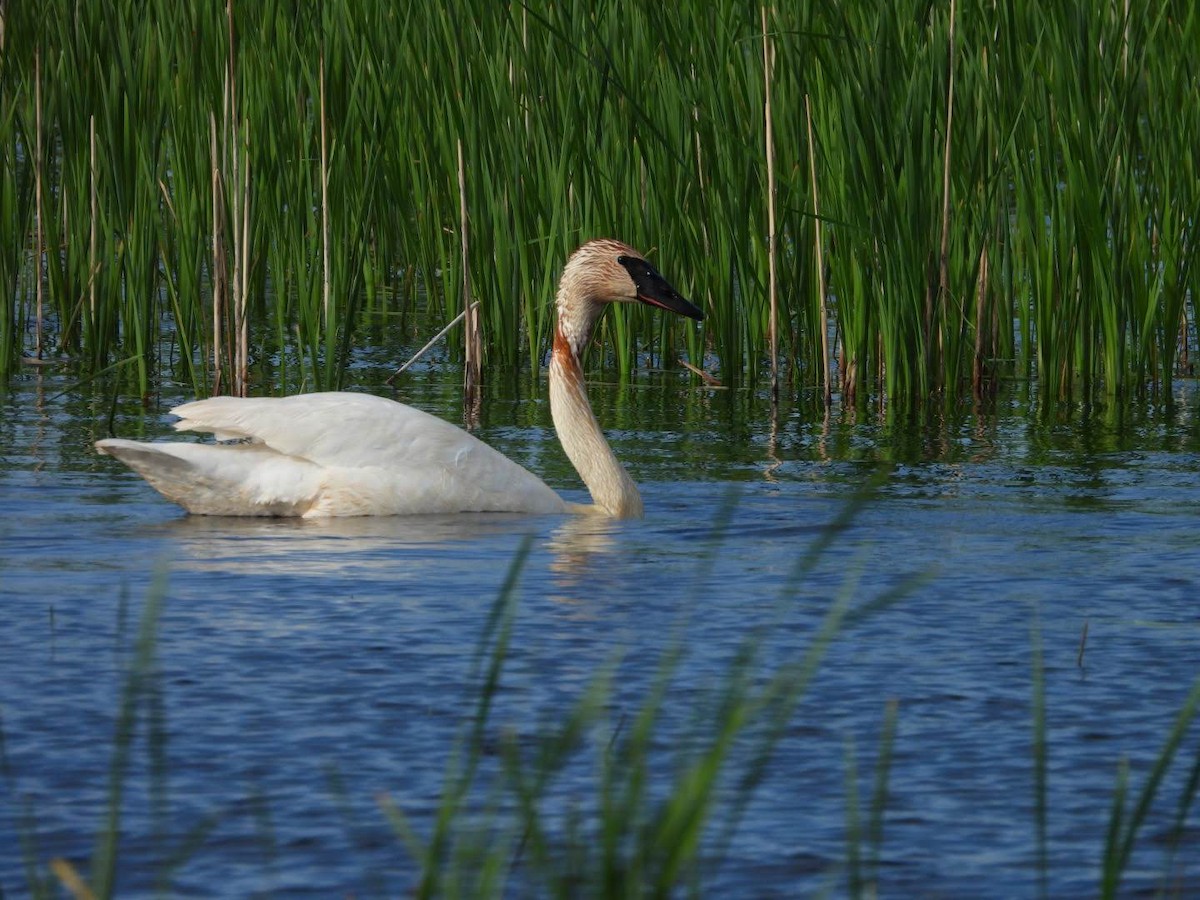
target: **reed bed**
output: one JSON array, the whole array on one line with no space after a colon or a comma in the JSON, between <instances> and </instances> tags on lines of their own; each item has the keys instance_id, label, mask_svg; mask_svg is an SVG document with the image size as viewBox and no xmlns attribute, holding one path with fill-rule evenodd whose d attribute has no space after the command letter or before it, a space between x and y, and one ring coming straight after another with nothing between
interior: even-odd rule
<instances>
[{"instance_id":1,"label":"reed bed","mask_svg":"<svg viewBox=\"0 0 1200 900\"><path fill-rule=\"evenodd\" d=\"M899 6L855 0L774 8L730 0L674 8L468 2L445 9L370 1L353 4L53 1L4 5L0 60L0 368L11 373L24 357L67 358L89 372L116 365L144 392L160 376L185 381L199 393L245 392L267 363L282 381L255 390L339 386L366 322L395 315L426 335L464 309L464 284L479 301L483 369L537 367L549 342L554 279L564 257L585 237L614 233L645 250L708 315L700 328L629 308L607 318L592 363L627 373L637 365L691 362L734 386L768 378L773 335L785 391L830 387L845 403L907 405L933 397L986 396L1004 379L1030 380L1050 402L1096 391L1117 395L1160 389L1190 363L1194 339L1200 136L1199 11L1164 0L1083 8L1060 0Z\"/></svg>"}]
</instances>

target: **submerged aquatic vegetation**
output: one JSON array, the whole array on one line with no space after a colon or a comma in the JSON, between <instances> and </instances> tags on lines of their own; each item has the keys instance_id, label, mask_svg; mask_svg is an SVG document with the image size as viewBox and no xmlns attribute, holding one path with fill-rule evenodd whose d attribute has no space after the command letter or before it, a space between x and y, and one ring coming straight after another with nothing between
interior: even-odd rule
<instances>
[{"instance_id":1,"label":"submerged aquatic vegetation","mask_svg":"<svg viewBox=\"0 0 1200 900\"><path fill-rule=\"evenodd\" d=\"M676 9L473 3L451 9L369 2L351 5L166 3L50 3L5 6L0 57L0 291L0 368L10 372L22 355L63 355L94 371L119 359L142 391L159 375L189 381L197 392L242 391L256 367L275 366L285 388L339 386L365 318L402 317L429 333L463 309L462 200L470 223L469 281L480 306L486 366L537 365L548 343L555 269L581 239L611 233L647 248L708 315L702 331L624 308L604 324L598 361L626 373L649 353L666 367L681 357L732 384L757 382L764 372L773 317L790 390L824 384L828 364L846 403L881 395L900 405L940 393L986 395L1002 377L1033 378L1049 401L1098 388L1114 394L1166 384L1192 356L1200 182L1194 151L1200 126L1193 48L1200 42L1200 13L1165 1L1082 10L1057 0L905 9L858 0L773 10L731 0ZM459 146L466 172L460 197Z\"/></svg>"}]
</instances>

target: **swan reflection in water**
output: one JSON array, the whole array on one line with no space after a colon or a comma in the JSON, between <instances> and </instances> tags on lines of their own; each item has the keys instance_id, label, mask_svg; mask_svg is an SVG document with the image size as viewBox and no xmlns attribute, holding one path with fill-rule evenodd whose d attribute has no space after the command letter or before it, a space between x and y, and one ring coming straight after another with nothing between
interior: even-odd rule
<instances>
[{"instance_id":1,"label":"swan reflection in water","mask_svg":"<svg viewBox=\"0 0 1200 900\"><path fill-rule=\"evenodd\" d=\"M543 548L550 554L549 567L562 600L577 596L596 566L617 549L616 535L623 525L619 520L596 516L563 517L497 513L312 519L187 516L166 523L167 534L178 544L173 553L176 571L224 572L241 575L313 579L349 577L377 588L387 584L409 583L426 577L437 567L470 565L477 569L483 600L494 596L515 553L517 544L507 538L534 535L534 554Z\"/></svg>"},{"instance_id":2,"label":"swan reflection in water","mask_svg":"<svg viewBox=\"0 0 1200 900\"><path fill-rule=\"evenodd\" d=\"M573 517L561 521L551 534L547 546L553 557L549 567L556 576L556 585L563 595L558 599L571 600L589 580L595 566L604 562L603 558L614 552L617 546L615 535L624 525L616 519L598 517Z\"/></svg>"}]
</instances>

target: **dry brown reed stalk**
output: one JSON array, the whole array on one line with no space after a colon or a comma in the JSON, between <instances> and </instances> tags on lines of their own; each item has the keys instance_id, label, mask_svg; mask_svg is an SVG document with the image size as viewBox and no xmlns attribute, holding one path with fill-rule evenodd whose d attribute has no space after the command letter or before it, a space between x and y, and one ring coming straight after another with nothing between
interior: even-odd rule
<instances>
[{"instance_id":1,"label":"dry brown reed stalk","mask_svg":"<svg viewBox=\"0 0 1200 900\"><path fill-rule=\"evenodd\" d=\"M241 194L239 201L241 212L240 226L237 230L237 266L238 288L235 307L237 320L237 392L239 396L247 396L249 383L248 370L249 357L248 348L248 318L247 307L249 264L249 236L250 214L249 191L249 157L248 150L249 134L247 130L246 135L245 156L242 168L242 179L239 187Z\"/></svg>"},{"instance_id":2,"label":"dry brown reed stalk","mask_svg":"<svg viewBox=\"0 0 1200 900\"><path fill-rule=\"evenodd\" d=\"M233 236L234 240L234 262L233 291L234 329L233 338L235 342L234 393L238 396L248 396L248 342L247 285L249 265L249 167L248 150L249 132L235 121L233 131L234 137L233 144L235 181L233 190L235 215ZM246 144L239 144L239 139L242 135Z\"/></svg>"},{"instance_id":3,"label":"dry brown reed stalk","mask_svg":"<svg viewBox=\"0 0 1200 900\"><path fill-rule=\"evenodd\" d=\"M805 93L805 108L811 188L813 205L815 261L817 272L819 299L819 324L821 335L823 378L823 395L826 408L831 404L830 350L828 340L828 321L827 292L825 280L819 198L815 162L815 150L813 134L810 97Z\"/></svg>"},{"instance_id":4,"label":"dry brown reed stalk","mask_svg":"<svg viewBox=\"0 0 1200 900\"><path fill-rule=\"evenodd\" d=\"M42 100L40 66L40 48L34 52L35 128L35 165L36 241L35 251L36 271L35 288L36 298L35 341L35 359L42 359L42 341L44 293L43 264L45 249L43 176L44 160L42 114Z\"/></svg>"},{"instance_id":5,"label":"dry brown reed stalk","mask_svg":"<svg viewBox=\"0 0 1200 900\"><path fill-rule=\"evenodd\" d=\"M95 900L96 895L72 863L64 858L58 857L51 860L49 867L51 871L63 886L75 900Z\"/></svg>"},{"instance_id":6,"label":"dry brown reed stalk","mask_svg":"<svg viewBox=\"0 0 1200 900\"><path fill-rule=\"evenodd\" d=\"M953 109L955 78L955 32L957 0L951 0L949 13L948 56L948 76L943 163L943 182L942 223L939 253L939 269L936 305L939 307L948 302L949 288L950 193ZM944 350L944 326L945 316L938 314L938 337L935 344L932 334L927 331L927 337L932 355L929 360L934 379L941 380L940 358Z\"/></svg>"},{"instance_id":7,"label":"dry brown reed stalk","mask_svg":"<svg viewBox=\"0 0 1200 900\"><path fill-rule=\"evenodd\" d=\"M406 362L384 381L386 385L392 385L394 380L421 357L455 326L466 317L468 310L464 309L432 338ZM469 308L472 313L476 312L480 305L480 301L474 301Z\"/></svg>"},{"instance_id":8,"label":"dry brown reed stalk","mask_svg":"<svg viewBox=\"0 0 1200 900\"><path fill-rule=\"evenodd\" d=\"M230 356L233 361L233 395L246 396L248 392L248 326L246 297L248 272L249 204L249 165L248 150L249 134L240 121L237 99L236 50L232 0L227 0L228 44L228 60L226 76L226 133L229 139L229 164L232 177L233 270L232 285L233 328L229 339L234 343Z\"/></svg>"},{"instance_id":9,"label":"dry brown reed stalk","mask_svg":"<svg viewBox=\"0 0 1200 900\"><path fill-rule=\"evenodd\" d=\"M879 384L886 384L887 368L883 335L881 331L876 337L876 351L877 369L876 376ZM877 392L877 406L880 416L886 413L887 392L882 390Z\"/></svg>"},{"instance_id":10,"label":"dry brown reed stalk","mask_svg":"<svg viewBox=\"0 0 1200 900\"><path fill-rule=\"evenodd\" d=\"M1189 354L1188 329L1187 309L1185 305L1180 313L1179 334L1178 338L1179 344L1179 362L1178 366L1179 370L1186 373L1190 369Z\"/></svg>"},{"instance_id":11,"label":"dry brown reed stalk","mask_svg":"<svg viewBox=\"0 0 1200 900\"><path fill-rule=\"evenodd\" d=\"M228 199L232 218L233 261L229 300L232 308L233 330L236 331L236 321L238 305L239 281L237 242L239 215L237 186L239 182L237 144L238 117L236 83L235 43L232 0L227 1L228 50L224 80L224 119L222 133L223 140L222 159L231 177L233 188ZM230 337L226 357L231 366L232 394L240 395L237 374L236 358Z\"/></svg>"},{"instance_id":12,"label":"dry brown reed stalk","mask_svg":"<svg viewBox=\"0 0 1200 900\"><path fill-rule=\"evenodd\" d=\"M98 323L96 313L96 278L98 274L98 219L99 215L98 204L98 172L95 115L89 116L90 190L90 222L89 245L88 280L89 312L91 326L94 331Z\"/></svg>"},{"instance_id":13,"label":"dry brown reed stalk","mask_svg":"<svg viewBox=\"0 0 1200 900\"><path fill-rule=\"evenodd\" d=\"M972 373L972 384L973 396L977 402L983 399L985 383L984 367L985 345L993 343L986 308L987 290L989 271L989 258L986 244L981 248L976 293L976 334Z\"/></svg>"},{"instance_id":14,"label":"dry brown reed stalk","mask_svg":"<svg viewBox=\"0 0 1200 900\"><path fill-rule=\"evenodd\" d=\"M331 302L330 239L328 209L328 183L329 179L326 102L325 63L324 52L321 52L319 64L319 98L321 153L321 205L323 282L322 287L323 309L326 329L334 328L334 324L331 320Z\"/></svg>"},{"instance_id":15,"label":"dry brown reed stalk","mask_svg":"<svg viewBox=\"0 0 1200 900\"><path fill-rule=\"evenodd\" d=\"M212 180L212 269L211 274L213 339L212 358L213 365L212 392L215 396L221 393L222 383L222 308L227 292L227 263L225 245L222 228L223 215L221 186L222 180L221 158L218 154L217 128L215 114L210 112L210 149Z\"/></svg>"},{"instance_id":16,"label":"dry brown reed stalk","mask_svg":"<svg viewBox=\"0 0 1200 900\"><path fill-rule=\"evenodd\" d=\"M767 169L768 235L769 297L769 321L768 334L771 362L771 394L773 408L778 402L778 335L777 290L775 166L772 131L771 85L774 52L768 29L768 9L764 5L761 10L764 76L764 118L765 150Z\"/></svg>"},{"instance_id":17,"label":"dry brown reed stalk","mask_svg":"<svg viewBox=\"0 0 1200 900\"><path fill-rule=\"evenodd\" d=\"M463 308L465 319L464 349L465 353L464 376L464 421L468 428L472 428L477 424L480 410L481 338L477 312L471 301L470 282L468 218L465 169L462 142L459 138L457 145L458 179L460 206Z\"/></svg>"},{"instance_id":18,"label":"dry brown reed stalk","mask_svg":"<svg viewBox=\"0 0 1200 900\"><path fill-rule=\"evenodd\" d=\"M679 364L702 379L706 386L713 387L723 387L719 378L684 360L678 360Z\"/></svg>"}]
</instances>

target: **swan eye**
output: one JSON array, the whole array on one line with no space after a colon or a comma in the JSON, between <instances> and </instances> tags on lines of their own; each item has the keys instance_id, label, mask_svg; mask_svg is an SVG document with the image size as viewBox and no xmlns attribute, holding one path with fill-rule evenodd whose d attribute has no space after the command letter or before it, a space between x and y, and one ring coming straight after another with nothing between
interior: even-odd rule
<instances>
[{"instance_id":1,"label":"swan eye","mask_svg":"<svg viewBox=\"0 0 1200 900\"><path fill-rule=\"evenodd\" d=\"M617 260L629 273L631 277L637 284L639 277L643 278L652 275L659 275L656 271L646 260L624 255L619 255Z\"/></svg>"}]
</instances>

